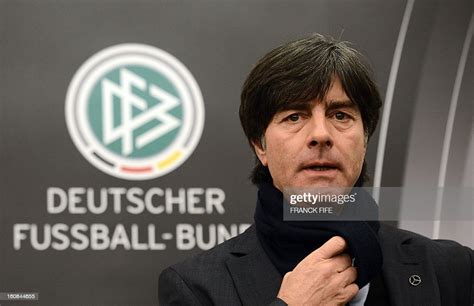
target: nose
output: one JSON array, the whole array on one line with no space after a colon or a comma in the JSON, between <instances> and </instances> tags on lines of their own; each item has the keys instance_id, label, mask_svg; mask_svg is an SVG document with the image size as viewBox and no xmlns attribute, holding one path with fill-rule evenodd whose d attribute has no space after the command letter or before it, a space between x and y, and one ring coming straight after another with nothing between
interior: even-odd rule
<instances>
[{"instance_id":1,"label":"nose","mask_svg":"<svg viewBox=\"0 0 474 306\"><path fill-rule=\"evenodd\" d=\"M311 119L309 123L308 130L309 130L308 134L307 143L309 148L319 147L323 148L324 147L329 148L333 146L333 140L329 129L328 128L328 124L327 119L324 115L320 115L314 114Z\"/></svg>"}]
</instances>

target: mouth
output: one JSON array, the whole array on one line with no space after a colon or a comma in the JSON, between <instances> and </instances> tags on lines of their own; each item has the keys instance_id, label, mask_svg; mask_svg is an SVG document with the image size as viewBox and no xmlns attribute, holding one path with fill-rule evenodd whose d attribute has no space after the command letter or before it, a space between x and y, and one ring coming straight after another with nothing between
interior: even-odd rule
<instances>
[{"instance_id":1,"label":"mouth","mask_svg":"<svg viewBox=\"0 0 474 306\"><path fill-rule=\"evenodd\" d=\"M336 163L328 162L313 162L315 163L310 163L303 166L302 170L310 172L316 172L321 174L333 172L339 170L339 168Z\"/></svg>"},{"instance_id":2,"label":"mouth","mask_svg":"<svg viewBox=\"0 0 474 306\"><path fill-rule=\"evenodd\" d=\"M309 166L311 167L306 167L305 169L317 171L327 171L337 169L336 167L328 166Z\"/></svg>"}]
</instances>

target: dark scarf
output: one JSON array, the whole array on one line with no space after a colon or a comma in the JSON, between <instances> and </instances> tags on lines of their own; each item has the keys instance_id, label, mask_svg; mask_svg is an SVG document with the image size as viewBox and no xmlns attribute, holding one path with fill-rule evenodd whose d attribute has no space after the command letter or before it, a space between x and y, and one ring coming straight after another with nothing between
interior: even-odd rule
<instances>
[{"instance_id":1,"label":"dark scarf","mask_svg":"<svg viewBox=\"0 0 474 306\"><path fill-rule=\"evenodd\" d=\"M357 277L356 284L361 288L373 279L381 271L382 263L382 255L380 246L378 241L377 234L380 225L378 221L283 221L283 194L270 183L263 183L259 187L256 211L254 216L258 238L264 250L276 268L282 276L293 269L299 262L313 251L322 245L332 237L338 235L345 239L349 247L348 254L355 259L354 265L357 269ZM372 210L378 215L378 206L368 193L359 188L356 205L361 205Z\"/></svg>"}]
</instances>

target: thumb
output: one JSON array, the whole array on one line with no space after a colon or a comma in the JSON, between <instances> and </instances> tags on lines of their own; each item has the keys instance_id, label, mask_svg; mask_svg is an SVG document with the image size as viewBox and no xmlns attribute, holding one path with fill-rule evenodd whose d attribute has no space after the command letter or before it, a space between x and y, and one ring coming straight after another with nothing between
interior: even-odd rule
<instances>
[{"instance_id":1,"label":"thumb","mask_svg":"<svg viewBox=\"0 0 474 306\"><path fill-rule=\"evenodd\" d=\"M312 252L307 258L314 263L329 259L333 257L342 253L347 247L347 243L342 237L338 236L334 236L319 248Z\"/></svg>"}]
</instances>

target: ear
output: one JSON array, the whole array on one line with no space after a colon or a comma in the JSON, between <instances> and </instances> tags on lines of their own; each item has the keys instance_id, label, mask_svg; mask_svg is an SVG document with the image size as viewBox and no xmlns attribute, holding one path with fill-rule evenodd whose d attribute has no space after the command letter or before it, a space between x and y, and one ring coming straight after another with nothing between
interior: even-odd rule
<instances>
[{"instance_id":1,"label":"ear","mask_svg":"<svg viewBox=\"0 0 474 306\"><path fill-rule=\"evenodd\" d=\"M252 144L254 148L256 154L262 164L262 165L266 167L268 165L266 153L264 146L264 145L261 144L260 141L253 141Z\"/></svg>"}]
</instances>

